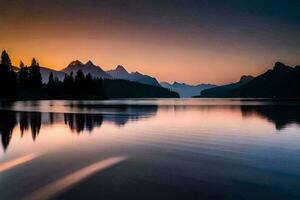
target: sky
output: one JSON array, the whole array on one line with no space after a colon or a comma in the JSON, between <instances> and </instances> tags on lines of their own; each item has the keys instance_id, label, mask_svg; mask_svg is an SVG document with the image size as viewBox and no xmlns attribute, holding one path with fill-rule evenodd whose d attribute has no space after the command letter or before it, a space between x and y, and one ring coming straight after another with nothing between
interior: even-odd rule
<instances>
[{"instance_id":1,"label":"sky","mask_svg":"<svg viewBox=\"0 0 300 200\"><path fill-rule=\"evenodd\" d=\"M84 62L91 60L105 70L115 68L118 64L122 65L129 71L136 71L156 77L159 81L182 82L191 84L206 83L222 84L238 80L241 75L257 75L272 67L277 60L292 66L300 64L300 0L294 0L25 0L0 0L0 50L6 49L13 60L13 64L18 65L21 60L28 64L33 57L37 58L40 65L59 70L64 68L73 60L80 60Z\"/></svg>"}]
</instances>

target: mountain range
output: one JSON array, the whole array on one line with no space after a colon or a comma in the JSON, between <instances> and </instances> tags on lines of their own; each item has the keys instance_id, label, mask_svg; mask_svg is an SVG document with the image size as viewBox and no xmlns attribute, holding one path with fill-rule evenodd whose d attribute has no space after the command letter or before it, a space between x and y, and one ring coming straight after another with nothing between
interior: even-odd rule
<instances>
[{"instance_id":1,"label":"mountain range","mask_svg":"<svg viewBox=\"0 0 300 200\"><path fill-rule=\"evenodd\" d=\"M89 72L93 78L100 78L109 79L113 77L107 73L99 66L94 65L92 61L89 61L85 64L77 60L76 61L72 61L66 68L61 71L68 74L73 73L74 75L76 74L78 70L82 70L82 71L86 76Z\"/></svg>"},{"instance_id":2,"label":"mountain range","mask_svg":"<svg viewBox=\"0 0 300 200\"><path fill-rule=\"evenodd\" d=\"M160 87L161 86L157 80L156 79L156 78L146 75L144 75L138 72L133 72L129 73L123 66L119 65L115 68L117 69L106 71L109 75L115 79L120 79L132 81L154 86Z\"/></svg>"},{"instance_id":3,"label":"mountain range","mask_svg":"<svg viewBox=\"0 0 300 200\"><path fill-rule=\"evenodd\" d=\"M78 60L74 60L67 67L60 71L56 71L48 68L42 67L41 70L42 77L45 84L48 80L50 74L52 71L55 78L56 76L59 80L63 80L65 72L67 74L71 73L76 74L78 70L82 70L85 75L89 73L95 78L112 79L118 79L131 81L153 86L159 87L163 87L175 92L179 93L181 97L191 97L197 95L199 95L202 90L214 87L217 85L208 84L190 85L183 83L174 82L172 85L166 82L159 83L156 78L136 72L129 73L122 65L118 65L115 69L111 70L105 71L99 66L95 65L92 61L89 61L85 64Z\"/></svg>"},{"instance_id":4,"label":"mountain range","mask_svg":"<svg viewBox=\"0 0 300 200\"><path fill-rule=\"evenodd\" d=\"M42 76L42 81L43 83L47 83L49 81L49 77L52 71L54 77L58 78L61 81L63 81L65 74L64 72L51 69L50 69L46 67L40 67L40 71Z\"/></svg>"},{"instance_id":5,"label":"mountain range","mask_svg":"<svg viewBox=\"0 0 300 200\"><path fill-rule=\"evenodd\" d=\"M272 98L287 98L300 97L300 66L290 67L280 62L276 62L273 68L255 77L249 76L242 76L238 82L232 83L226 85L218 86L210 84L188 85L184 83L175 82L172 84L165 82L159 83L156 78L136 72L129 73L124 67L120 65L116 67L116 69L105 71L99 66L95 65L90 61L85 64L77 60L71 62L67 67L60 71L53 70L45 67L41 67L41 71L43 82L47 82L51 71L59 80L63 80L65 73L70 74L72 71L75 75L78 70L82 70L84 74L90 73L95 78L101 78L111 80L118 79L130 81L157 87L163 87L176 92L182 97L190 97L194 96L201 97L231 97Z\"/></svg>"},{"instance_id":6,"label":"mountain range","mask_svg":"<svg viewBox=\"0 0 300 200\"><path fill-rule=\"evenodd\" d=\"M89 61L85 64L77 60L70 63L67 67L59 71L47 68L48 67L40 67L40 71L42 76L43 83L48 83L50 74L53 73L53 76L61 81L63 81L66 74L71 74L76 75L77 71L81 70L85 75L90 74L94 78L103 78L103 87L105 92L106 98L179 98L179 95L177 93L165 88L161 87L156 79L147 75L144 75L138 72L128 73L124 67L120 66L113 70L105 71L99 66L96 65ZM54 98L60 98L64 97L63 95L59 94ZM17 67L14 71L18 71Z\"/></svg>"},{"instance_id":7,"label":"mountain range","mask_svg":"<svg viewBox=\"0 0 300 200\"><path fill-rule=\"evenodd\" d=\"M300 66L291 67L284 64L280 62L276 62L272 69L270 69L264 73L255 77L249 77L245 76L241 78L239 82L227 85L209 89L202 91L200 97L225 97L258 98L300 98Z\"/></svg>"},{"instance_id":8,"label":"mountain range","mask_svg":"<svg viewBox=\"0 0 300 200\"><path fill-rule=\"evenodd\" d=\"M85 64L78 60L75 60L70 63L67 67L62 70L59 71L44 67L39 68L41 72L43 83L47 83L50 73L52 72L55 78L56 76L61 82L64 78L65 74L69 74L73 73L74 75L76 74L78 70L83 70L82 71L86 76L89 72L91 74L93 78L114 79L119 79L131 81L154 86L158 87L162 87L161 86L157 80L153 77L136 72L129 73L124 67L120 65L115 68L117 69L112 70L104 71L101 67L96 65L91 61L89 61Z\"/></svg>"},{"instance_id":9,"label":"mountain range","mask_svg":"<svg viewBox=\"0 0 300 200\"><path fill-rule=\"evenodd\" d=\"M181 98L186 98L196 96L200 94L203 90L215 87L218 85L208 84L190 85L183 83L173 82L175 83L171 84L167 82L161 82L160 84L161 86L176 92L180 95Z\"/></svg>"}]
</instances>

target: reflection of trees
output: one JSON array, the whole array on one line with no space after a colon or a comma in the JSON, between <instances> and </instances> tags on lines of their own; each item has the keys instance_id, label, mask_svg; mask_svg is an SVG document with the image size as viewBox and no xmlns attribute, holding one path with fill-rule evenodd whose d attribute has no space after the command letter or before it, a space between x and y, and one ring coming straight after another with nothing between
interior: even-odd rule
<instances>
[{"instance_id":1,"label":"reflection of trees","mask_svg":"<svg viewBox=\"0 0 300 200\"><path fill-rule=\"evenodd\" d=\"M119 126L125 125L128 121L132 120L136 121L142 118L152 116L157 112L157 105L89 105L81 104L76 106L77 108L86 109L88 110L99 111L103 113L109 113L107 114L88 114L80 113L82 114L68 113L64 113L64 118L65 124L69 125L70 129L79 133L84 130L91 131L96 127L100 127L103 121L108 121L113 122Z\"/></svg>"},{"instance_id":2,"label":"reflection of trees","mask_svg":"<svg viewBox=\"0 0 300 200\"><path fill-rule=\"evenodd\" d=\"M116 106L112 105L105 105L107 106L102 108L102 109L109 112L116 113L118 114L110 114L104 115L104 121L107 121L112 122L119 126L123 126L130 121L137 121L146 118L153 117L156 113L158 109L158 105L120 105Z\"/></svg>"},{"instance_id":3,"label":"reflection of trees","mask_svg":"<svg viewBox=\"0 0 300 200\"><path fill-rule=\"evenodd\" d=\"M61 114L59 113L51 113L29 112L0 111L0 132L2 139L2 144L4 149L7 149L13 133L13 128L19 124L21 136L30 129L32 136L33 140L36 140L39 133L42 125L50 125L63 122L68 125L71 130L77 133L81 133L83 130L90 132L96 127L100 127L104 121L112 122L119 126L123 126L129 121L136 121L142 118L150 117L154 115L157 111L157 106L118 106L117 107L111 106L100 108L90 109L100 111L107 114L70 113Z\"/></svg>"},{"instance_id":4,"label":"reflection of trees","mask_svg":"<svg viewBox=\"0 0 300 200\"><path fill-rule=\"evenodd\" d=\"M269 121L275 124L277 130L283 129L283 128L289 124L295 123L300 124L300 106L292 106L282 105L270 106L264 105L266 106L241 106L241 110L243 117L245 117L253 115L258 115L265 118Z\"/></svg>"},{"instance_id":5,"label":"reflection of trees","mask_svg":"<svg viewBox=\"0 0 300 200\"><path fill-rule=\"evenodd\" d=\"M14 128L17 122L16 119L16 115L14 112L6 111L0 111L0 131L2 143L4 150L6 150L10 142L12 135L13 128Z\"/></svg>"},{"instance_id":6,"label":"reflection of trees","mask_svg":"<svg viewBox=\"0 0 300 200\"><path fill-rule=\"evenodd\" d=\"M2 141L2 145L4 149L5 150L6 150L10 142L13 132L14 127L19 123L20 127L21 136L23 136L24 132L31 128L32 138L35 140L38 134L41 127L41 113L26 113L24 112L18 113L11 111L0 111L0 130ZM17 119L17 115L19 116Z\"/></svg>"},{"instance_id":7,"label":"reflection of trees","mask_svg":"<svg viewBox=\"0 0 300 200\"><path fill-rule=\"evenodd\" d=\"M103 121L103 116L101 115L82 114L81 114L65 113L64 116L64 122L69 126L72 131L76 131L78 133L83 132L81 131L87 130L91 132L95 127L100 127Z\"/></svg>"},{"instance_id":8,"label":"reflection of trees","mask_svg":"<svg viewBox=\"0 0 300 200\"><path fill-rule=\"evenodd\" d=\"M19 121L21 136L23 136L25 130L26 132L29 128L29 127L31 128L32 138L35 140L40 130L42 122L41 123L42 114L38 112L34 113L30 113L23 112L19 113Z\"/></svg>"},{"instance_id":9,"label":"reflection of trees","mask_svg":"<svg viewBox=\"0 0 300 200\"><path fill-rule=\"evenodd\" d=\"M84 129L91 130L93 129L94 125L99 120L94 120L95 117L102 115L102 120L112 122L119 126L123 126L129 121L136 121L143 118L154 116L157 111L158 107L157 105L133 105L121 104L117 105L103 104L86 104L84 103L76 104L71 104L67 105L71 107L76 107L77 109L86 111L86 110L100 113L104 113L106 114L71 114L74 115L72 118L69 114L65 114L65 124L68 124L72 130L76 130L79 132ZM87 124L81 123L87 121ZM80 115L76 117L75 115ZM100 125L102 124L98 124L98 126Z\"/></svg>"},{"instance_id":10,"label":"reflection of trees","mask_svg":"<svg viewBox=\"0 0 300 200\"><path fill-rule=\"evenodd\" d=\"M29 128L29 118L27 113L20 113L19 118L19 122L20 126L21 136L23 136L24 132L25 130L26 132Z\"/></svg>"},{"instance_id":11,"label":"reflection of trees","mask_svg":"<svg viewBox=\"0 0 300 200\"><path fill-rule=\"evenodd\" d=\"M37 136L39 133L41 126L41 113L36 112L38 113L32 113L28 116L30 116L30 123L32 135L33 140L35 140Z\"/></svg>"}]
</instances>

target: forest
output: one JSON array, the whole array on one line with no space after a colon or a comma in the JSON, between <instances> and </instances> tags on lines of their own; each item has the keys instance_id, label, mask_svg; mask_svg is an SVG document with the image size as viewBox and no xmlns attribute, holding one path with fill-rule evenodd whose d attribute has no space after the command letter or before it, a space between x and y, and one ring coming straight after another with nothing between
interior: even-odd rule
<instances>
[{"instance_id":1,"label":"forest","mask_svg":"<svg viewBox=\"0 0 300 200\"><path fill-rule=\"evenodd\" d=\"M85 75L80 69L75 73L72 72L64 75L64 79L62 81L55 77L52 72L51 72L47 83L43 83L39 63L34 57L29 66L26 65L21 61L18 67L12 65L12 62L8 53L4 50L1 55L0 68L0 100L26 100L49 99L97 99L120 98L156 98L161 97L165 98L174 97L178 97L180 96L176 93L161 87L152 86L130 81L122 80L111 80L93 77L90 73Z\"/></svg>"}]
</instances>

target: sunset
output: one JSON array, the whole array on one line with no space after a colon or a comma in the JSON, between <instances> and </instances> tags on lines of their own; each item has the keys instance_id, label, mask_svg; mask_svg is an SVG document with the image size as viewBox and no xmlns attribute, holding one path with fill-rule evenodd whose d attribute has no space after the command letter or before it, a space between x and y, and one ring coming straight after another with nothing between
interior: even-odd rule
<instances>
[{"instance_id":1,"label":"sunset","mask_svg":"<svg viewBox=\"0 0 300 200\"><path fill-rule=\"evenodd\" d=\"M31 0L4 1L0 9L0 22L6 29L0 33L0 46L11 53L14 65L18 65L21 60L29 64L33 56L39 60L41 65L55 69L61 69L65 67L73 60L77 59L87 62L89 59L106 70L114 68L118 65L123 65L130 71L138 71L158 78L158 80L171 82L175 81L193 84L205 83L220 84L236 81L243 75L258 75L270 67L278 60L292 66L300 63L300 47L299 5L299 1L228 1L224 2L194 1L183 1L179 0L169 1L142 1L132 0L122 1L114 0L110 1L80 0L55 1L49 0L39 1Z\"/></svg>"},{"instance_id":2,"label":"sunset","mask_svg":"<svg viewBox=\"0 0 300 200\"><path fill-rule=\"evenodd\" d=\"M300 151L300 0L294 0L0 0L0 200L11 200L159 200L293 200L300 199L299 181Z\"/></svg>"}]
</instances>

